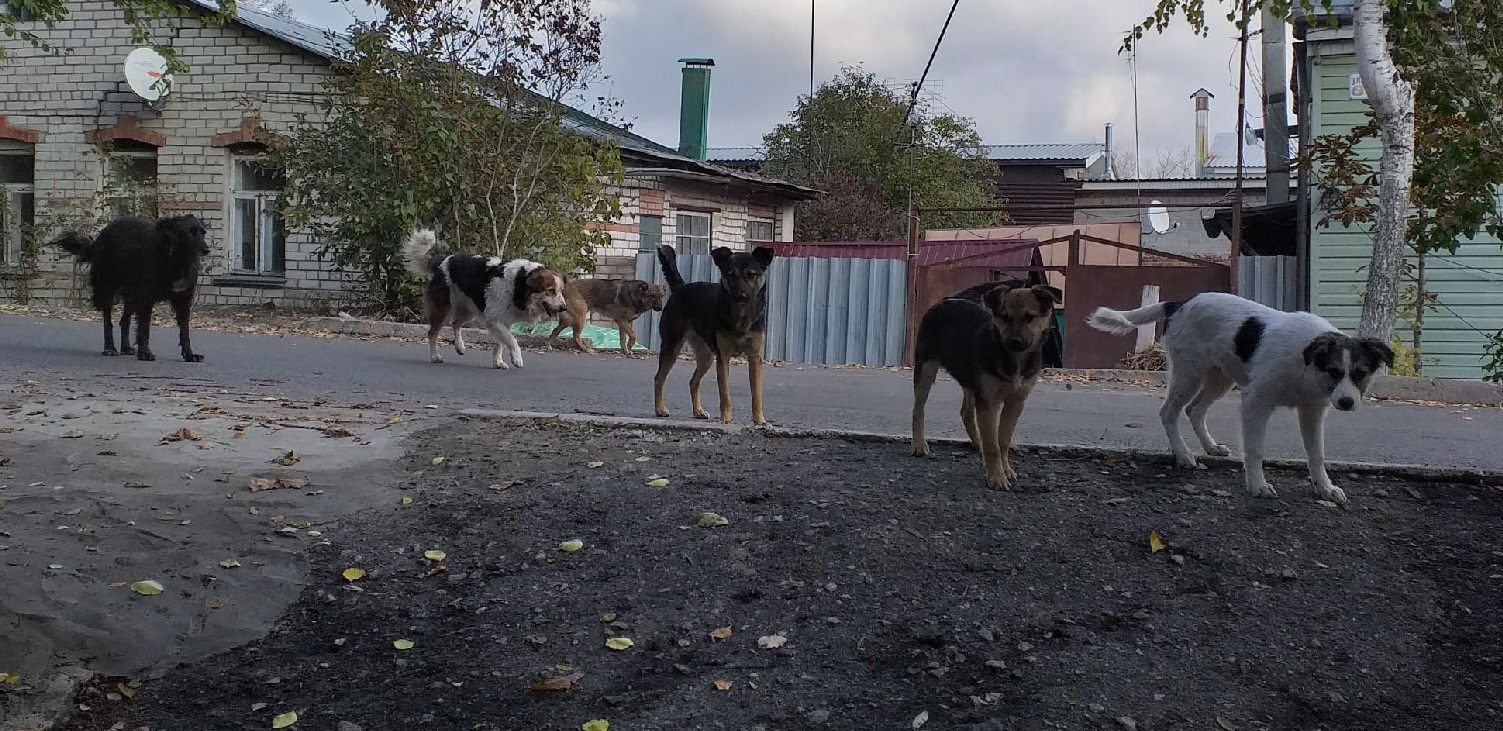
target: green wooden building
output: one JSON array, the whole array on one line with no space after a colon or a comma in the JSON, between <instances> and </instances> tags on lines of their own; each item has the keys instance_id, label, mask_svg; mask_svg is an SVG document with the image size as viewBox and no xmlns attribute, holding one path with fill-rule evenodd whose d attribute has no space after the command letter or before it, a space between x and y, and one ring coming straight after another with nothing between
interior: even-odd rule
<instances>
[{"instance_id":1,"label":"green wooden building","mask_svg":"<svg viewBox=\"0 0 1503 731\"><path fill-rule=\"evenodd\" d=\"M1425 255L1423 290L1435 294L1438 304L1424 313L1419 362L1424 376L1443 378L1480 378L1487 335L1503 329L1503 247L1497 239L1484 237L1461 241L1455 255L1442 252ZM1296 93L1302 148L1318 135L1346 133L1371 117L1357 69L1350 23L1350 0L1332 3L1341 21L1337 28L1313 18L1306 27L1297 26L1297 37L1303 37L1295 52ZM1300 173L1307 204L1300 213L1301 251L1309 287L1308 308L1344 330L1356 331L1360 317L1360 296L1365 284L1373 242L1371 226L1318 226L1321 208L1316 183L1309 171ZM1413 342L1410 324L1401 318L1394 333L1406 344ZM1362 150L1376 165L1380 146L1370 139ZM1405 285L1415 284L1410 276Z\"/></svg>"}]
</instances>

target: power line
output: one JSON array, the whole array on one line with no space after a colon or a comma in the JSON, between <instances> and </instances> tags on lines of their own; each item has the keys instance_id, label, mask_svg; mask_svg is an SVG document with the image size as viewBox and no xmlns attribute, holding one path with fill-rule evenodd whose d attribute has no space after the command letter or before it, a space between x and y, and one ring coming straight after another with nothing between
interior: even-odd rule
<instances>
[{"instance_id":1,"label":"power line","mask_svg":"<svg viewBox=\"0 0 1503 731\"><path fill-rule=\"evenodd\" d=\"M957 8L960 0L953 0L951 8L922 73L920 78L913 88L907 110L904 117L904 124L908 123L930 69Z\"/></svg>"}]
</instances>

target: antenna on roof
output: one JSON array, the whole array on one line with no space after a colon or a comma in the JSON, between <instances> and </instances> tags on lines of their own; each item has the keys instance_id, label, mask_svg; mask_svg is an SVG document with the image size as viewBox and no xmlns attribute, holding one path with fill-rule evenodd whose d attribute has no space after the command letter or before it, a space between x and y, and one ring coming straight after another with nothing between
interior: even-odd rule
<instances>
[{"instance_id":1,"label":"antenna on roof","mask_svg":"<svg viewBox=\"0 0 1503 731\"><path fill-rule=\"evenodd\" d=\"M150 47L140 47L131 51L126 57L123 68L126 81L132 92L143 99L149 108L155 108L164 103L172 91L173 77L168 71L167 59Z\"/></svg>"}]
</instances>

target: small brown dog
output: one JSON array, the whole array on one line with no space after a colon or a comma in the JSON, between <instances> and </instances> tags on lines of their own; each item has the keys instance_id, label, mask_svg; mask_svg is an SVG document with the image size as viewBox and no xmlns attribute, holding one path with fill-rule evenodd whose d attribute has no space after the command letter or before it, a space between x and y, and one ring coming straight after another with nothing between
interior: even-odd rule
<instances>
[{"instance_id":1,"label":"small brown dog","mask_svg":"<svg viewBox=\"0 0 1503 731\"><path fill-rule=\"evenodd\" d=\"M620 346L623 354L630 355L637 341L633 322L648 310L659 311L663 309L666 292L662 285L639 280L570 279L563 288L567 311L559 316L558 325L549 337L551 342L567 327L574 327L573 341L584 352L595 352L581 340L581 328L587 324L590 311L598 311L614 321L620 334Z\"/></svg>"},{"instance_id":2,"label":"small brown dog","mask_svg":"<svg viewBox=\"0 0 1503 731\"><path fill-rule=\"evenodd\" d=\"M912 451L917 457L930 454L924 431L925 405L940 368L946 370L963 388L961 414L969 439L982 453L988 488L1007 489L1016 475L1009 458L1014 431L1027 399L1043 367L1041 347L1054 315L1055 304L1062 299L1060 290L1045 285L1021 286L1002 284L983 291L976 287L940 301L925 314L918 329L914 358L914 399L912 415Z\"/></svg>"}]
</instances>

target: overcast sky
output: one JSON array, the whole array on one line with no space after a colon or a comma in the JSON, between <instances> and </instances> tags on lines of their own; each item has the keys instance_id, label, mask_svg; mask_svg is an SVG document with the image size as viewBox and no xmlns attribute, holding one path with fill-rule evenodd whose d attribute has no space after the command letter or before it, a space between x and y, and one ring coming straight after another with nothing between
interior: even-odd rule
<instances>
[{"instance_id":1,"label":"overcast sky","mask_svg":"<svg viewBox=\"0 0 1503 731\"><path fill-rule=\"evenodd\" d=\"M1092 141L1102 139L1104 123L1114 122L1117 148L1130 150L1133 143L1133 93L1129 61L1117 52L1124 33L1148 13L1154 0L962 0L925 84L938 108L971 118L984 142L994 144ZM679 57L714 58L709 142L712 147L754 145L795 106L797 96L809 92L810 0L594 0L594 9L603 17L605 90L623 102L621 113L639 134L673 147L678 138ZM1212 2L1208 13L1216 21L1208 38L1197 37L1182 25L1144 39L1138 51L1138 108L1144 164L1163 151L1189 147L1193 140L1192 92L1203 86L1212 92L1212 132L1235 132L1237 31L1225 20L1221 2ZM815 80L832 78L843 65L858 65L900 84L918 78L950 7L950 0L815 0ZM290 0L302 20L327 27L346 28L358 1ZM1250 48L1249 99L1257 100L1260 53L1256 43ZM1249 101L1249 124L1262 127L1257 101Z\"/></svg>"}]
</instances>

